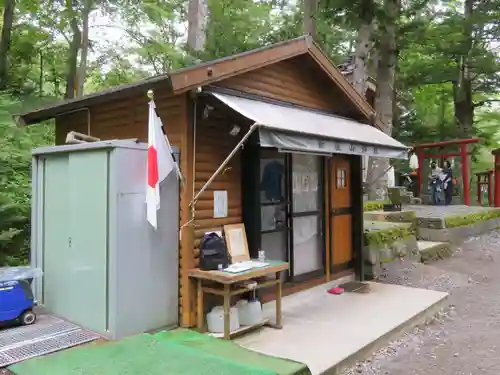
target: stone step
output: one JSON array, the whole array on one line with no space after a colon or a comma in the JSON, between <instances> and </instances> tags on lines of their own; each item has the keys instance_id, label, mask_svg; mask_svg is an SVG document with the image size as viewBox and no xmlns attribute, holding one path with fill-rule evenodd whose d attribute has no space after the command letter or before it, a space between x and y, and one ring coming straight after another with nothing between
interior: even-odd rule
<instances>
[{"instance_id":1,"label":"stone step","mask_svg":"<svg viewBox=\"0 0 500 375\"><path fill-rule=\"evenodd\" d=\"M397 223L413 223L416 217L414 211L405 210L401 211L392 212L376 211L369 211L364 213L364 220L373 221L383 221Z\"/></svg>"},{"instance_id":2,"label":"stone step","mask_svg":"<svg viewBox=\"0 0 500 375\"><path fill-rule=\"evenodd\" d=\"M396 259L404 257L408 257L420 262L420 255L418 251L417 242L414 232L413 224L401 222L399 223L383 221L370 221L364 220L364 227L365 231L364 238L364 245L363 249L364 255L364 275L367 280L377 279L381 273L382 269L382 263L389 263Z\"/></svg>"},{"instance_id":3,"label":"stone step","mask_svg":"<svg viewBox=\"0 0 500 375\"><path fill-rule=\"evenodd\" d=\"M450 243L445 242L429 241L418 240L417 245L421 260L424 263L429 262L434 260L443 259L449 257L453 254L453 251Z\"/></svg>"}]
</instances>

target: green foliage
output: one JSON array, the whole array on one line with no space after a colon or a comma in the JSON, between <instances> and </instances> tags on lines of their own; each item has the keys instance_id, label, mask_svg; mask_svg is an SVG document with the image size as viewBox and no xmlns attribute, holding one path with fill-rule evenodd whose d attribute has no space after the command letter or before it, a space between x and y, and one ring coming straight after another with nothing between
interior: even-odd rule
<instances>
[{"instance_id":1,"label":"green foliage","mask_svg":"<svg viewBox=\"0 0 500 375\"><path fill-rule=\"evenodd\" d=\"M383 208L384 204L388 204L390 202L386 201L366 201L368 202L364 202L363 209L364 207L364 212L377 211L383 210Z\"/></svg>"},{"instance_id":2,"label":"green foliage","mask_svg":"<svg viewBox=\"0 0 500 375\"><path fill-rule=\"evenodd\" d=\"M446 228L452 228L471 225L476 223L493 219L500 219L500 210L495 209L493 210L483 211L479 212L475 212L465 215L459 215L449 216L445 217L445 222Z\"/></svg>"},{"instance_id":3,"label":"green foliage","mask_svg":"<svg viewBox=\"0 0 500 375\"><path fill-rule=\"evenodd\" d=\"M37 127L19 128L13 122L11 114L19 110L20 105L6 95L1 95L0 100L0 225L0 266L23 264L28 260L29 245L30 213L31 186L30 181L31 152L33 148L53 143L53 131L51 125L41 125Z\"/></svg>"},{"instance_id":4,"label":"green foliage","mask_svg":"<svg viewBox=\"0 0 500 375\"><path fill-rule=\"evenodd\" d=\"M466 58L471 76L474 122L473 133L485 141L473 150L473 172L492 168L491 150L500 146L500 113L499 109L500 63L497 46L500 39L500 0L475 1L472 16L468 19L464 16L463 1L410 0L401 3L397 41L396 101L393 123L393 136L407 144L438 141L458 138L455 102L462 64ZM300 36L303 32L302 0L208 0L209 12L206 28L205 51L196 54L186 48L187 0L92 0L91 28L85 85L85 94L161 74L202 61L223 57ZM7 91L0 94L0 211L3 219L0 228L0 263L25 262L28 246L30 187L30 154L32 148L53 143L53 130L50 124L31 126L25 129L16 127L11 120L11 114L63 98L68 80L68 63L74 23L82 30L84 6L88 0L65 2L42 0L17 0L9 49L5 54L8 70ZM372 0L321 0L315 18L318 43L334 63L341 63L353 54L359 26L373 19L380 26L387 20L382 1ZM384 202L366 202L365 211L382 210ZM104 32L121 32L120 40L109 41ZM376 50L383 27L379 27L372 39ZM472 45L467 32L472 29ZM77 55L81 58L81 48Z\"/></svg>"},{"instance_id":5,"label":"green foliage","mask_svg":"<svg viewBox=\"0 0 500 375\"><path fill-rule=\"evenodd\" d=\"M415 235L415 230L411 224L405 225L401 224L399 225L395 225L391 228L371 231L365 230L364 239L364 246L373 246L379 248L392 244L397 241L402 240L408 239L410 236Z\"/></svg>"}]
</instances>

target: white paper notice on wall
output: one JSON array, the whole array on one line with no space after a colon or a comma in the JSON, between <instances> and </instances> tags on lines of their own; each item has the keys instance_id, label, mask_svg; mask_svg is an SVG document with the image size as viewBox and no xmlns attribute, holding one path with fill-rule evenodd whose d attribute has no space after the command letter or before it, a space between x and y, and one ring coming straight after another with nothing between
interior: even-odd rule
<instances>
[{"instance_id":1,"label":"white paper notice on wall","mask_svg":"<svg viewBox=\"0 0 500 375\"><path fill-rule=\"evenodd\" d=\"M224 218L228 216L228 196L227 191L223 190L225 191L214 191L214 212L213 217L216 218Z\"/></svg>"}]
</instances>

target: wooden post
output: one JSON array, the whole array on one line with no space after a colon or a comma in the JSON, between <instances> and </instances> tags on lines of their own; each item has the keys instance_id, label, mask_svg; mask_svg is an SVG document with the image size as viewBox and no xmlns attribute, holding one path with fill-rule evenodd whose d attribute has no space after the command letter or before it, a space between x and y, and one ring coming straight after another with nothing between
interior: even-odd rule
<instances>
[{"instance_id":1,"label":"wooden post","mask_svg":"<svg viewBox=\"0 0 500 375\"><path fill-rule=\"evenodd\" d=\"M477 173L476 175L477 179L476 186L477 184L477 201L480 206L482 204L482 200L481 187L482 186L481 181L481 173Z\"/></svg>"},{"instance_id":2,"label":"wooden post","mask_svg":"<svg viewBox=\"0 0 500 375\"><path fill-rule=\"evenodd\" d=\"M276 327L280 329L282 328L282 286L279 272L277 272L275 277L276 277L277 282L276 287Z\"/></svg>"},{"instance_id":3,"label":"wooden post","mask_svg":"<svg viewBox=\"0 0 500 375\"><path fill-rule=\"evenodd\" d=\"M180 213L181 218L180 223L181 227L180 236L180 279L180 325L183 327L193 327L196 323L196 305L195 282L189 278L188 271L195 267L194 242L193 211L190 205L194 195L194 165L193 161L194 155L194 121L195 111L194 104L187 94L183 103L183 109L180 121L182 121L182 130L180 144L180 164L181 172L185 179L185 184L181 185L180 196L180 202L181 206Z\"/></svg>"},{"instance_id":4,"label":"wooden post","mask_svg":"<svg viewBox=\"0 0 500 375\"><path fill-rule=\"evenodd\" d=\"M197 312L196 316L197 320L197 328L199 332L204 332L204 323L205 319L204 312L204 294L203 290L202 279L198 277L197 282L197 307L196 305Z\"/></svg>"},{"instance_id":5,"label":"wooden post","mask_svg":"<svg viewBox=\"0 0 500 375\"><path fill-rule=\"evenodd\" d=\"M466 145L465 143L460 145L460 151L462 162L463 189L464 199L464 204L468 206L469 205L471 204L470 199L470 192L469 175L470 165L467 150L467 143Z\"/></svg>"},{"instance_id":6,"label":"wooden post","mask_svg":"<svg viewBox=\"0 0 500 375\"><path fill-rule=\"evenodd\" d=\"M325 158L324 167L324 182L323 186L324 190L324 199L325 221L325 228L323 228L325 236L325 272L327 281L331 281L331 240L330 235L331 217L330 212L331 212L329 199L330 193L330 172L331 162L330 158Z\"/></svg>"},{"instance_id":7,"label":"wooden post","mask_svg":"<svg viewBox=\"0 0 500 375\"><path fill-rule=\"evenodd\" d=\"M424 150L420 148L418 149L417 150L418 163L417 180L417 197L420 197L421 193L422 180L423 178L422 173L423 169L422 168L424 161Z\"/></svg>"},{"instance_id":8,"label":"wooden post","mask_svg":"<svg viewBox=\"0 0 500 375\"><path fill-rule=\"evenodd\" d=\"M229 341L230 337L230 300L231 296L230 289L230 285L228 284L224 284L224 301L223 305L224 313L224 339Z\"/></svg>"},{"instance_id":9,"label":"wooden post","mask_svg":"<svg viewBox=\"0 0 500 375\"><path fill-rule=\"evenodd\" d=\"M488 170L488 204L489 206L493 206L493 178L494 170L490 170L489 172Z\"/></svg>"},{"instance_id":10,"label":"wooden post","mask_svg":"<svg viewBox=\"0 0 500 375\"><path fill-rule=\"evenodd\" d=\"M495 157L495 165L494 169L495 173L494 184L494 206L496 207L500 207L500 149L497 149L492 152Z\"/></svg>"}]
</instances>

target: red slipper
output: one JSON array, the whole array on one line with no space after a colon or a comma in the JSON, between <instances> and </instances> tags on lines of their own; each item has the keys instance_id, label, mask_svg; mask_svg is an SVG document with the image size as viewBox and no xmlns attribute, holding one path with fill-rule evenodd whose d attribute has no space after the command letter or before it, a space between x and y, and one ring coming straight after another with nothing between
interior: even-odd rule
<instances>
[{"instance_id":1,"label":"red slipper","mask_svg":"<svg viewBox=\"0 0 500 375\"><path fill-rule=\"evenodd\" d=\"M344 293L344 289L340 287L336 287L329 289L327 292L330 294L339 295Z\"/></svg>"}]
</instances>

